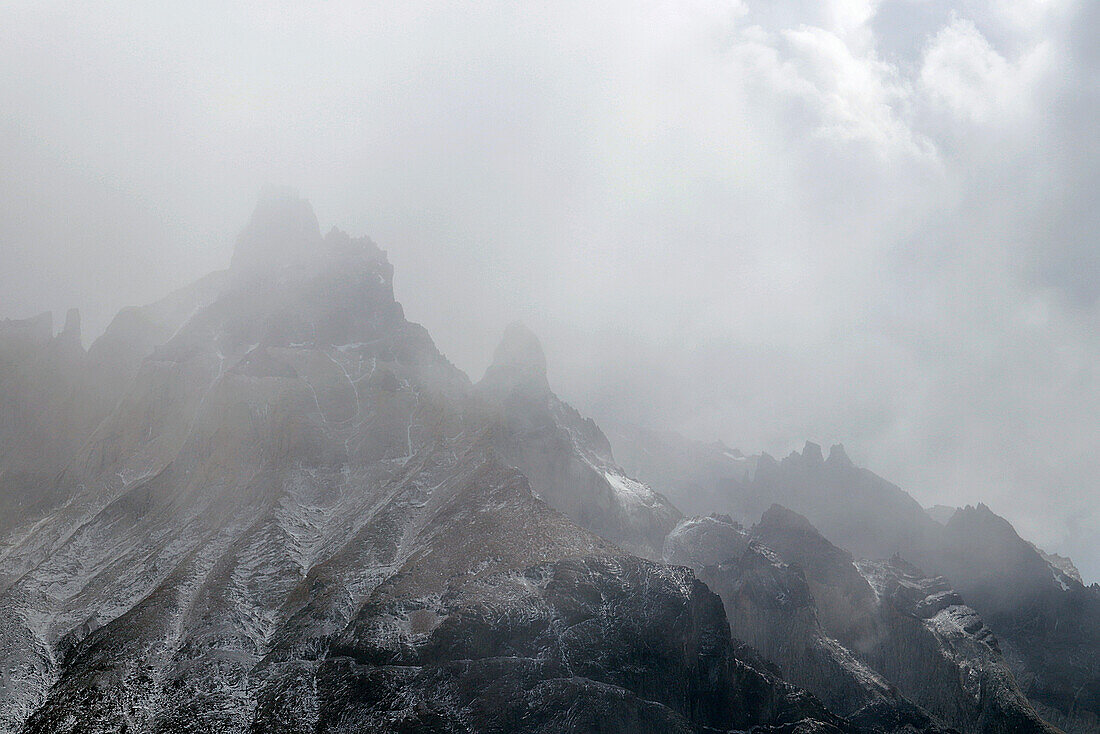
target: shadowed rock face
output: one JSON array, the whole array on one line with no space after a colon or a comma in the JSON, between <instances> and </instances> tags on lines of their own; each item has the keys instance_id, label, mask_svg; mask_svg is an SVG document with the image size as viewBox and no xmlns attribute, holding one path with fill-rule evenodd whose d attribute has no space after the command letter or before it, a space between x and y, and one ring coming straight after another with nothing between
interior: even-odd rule
<instances>
[{"instance_id":1,"label":"shadowed rock face","mask_svg":"<svg viewBox=\"0 0 1100 734\"><path fill-rule=\"evenodd\" d=\"M599 731L726 731L760 725L768 731L853 731L850 725L771 673L731 637L721 602L688 572L627 556L617 544L650 548L678 516L665 500L615 467L600 429L526 377L545 375L527 340L502 348L499 369L476 391L393 299L391 266L375 244L336 231L315 238L315 221L293 201L289 212L265 203L249 225L231 273L212 288L122 315L92 351L124 355L125 387L54 478L61 501L42 517L25 517L4 541L0 566L0 730L34 732ZM262 255L266 236L289 231L274 239L270 263ZM169 332L165 317L187 312ZM306 267L296 260L304 245L311 252ZM514 468L525 461L537 483ZM30 325L31 341L49 330Z\"/></svg>"},{"instance_id":2,"label":"shadowed rock face","mask_svg":"<svg viewBox=\"0 0 1100 734\"><path fill-rule=\"evenodd\" d=\"M814 693L831 709L878 731L948 731L947 726L897 693L893 685L833 637L819 622L819 612L802 568L790 564L727 517L713 516L686 519L670 534L665 549L667 560L694 568L701 579L723 599L733 634L753 645L761 654L776 664L785 678Z\"/></svg>"},{"instance_id":3,"label":"shadowed rock face","mask_svg":"<svg viewBox=\"0 0 1100 734\"><path fill-rule=\"evenodd\" d=\"M902 490L865 469L855 466L838 446L823 460L820 448L811 444L779 462L767 455L744 458L725 447L637 429L612 431L616 452L632 472L678 504L703 500L701 512L723 512L747 524L774 502L790 507L810 520L821 533L858 557L880 559L899 555L930 574L944 576L997 635L1005 659L1030 702L1044 718L1071 732L1099 732L1100 724L1100 587L1081 585L1067 559L1045 558L1036 548L1019 537L1011 525L983 505L936 512L939 522Z\"/></svg>"},{"instance_id":4,"label":"shadowed rock face","mask_svg":"<svg viewBox=\"0 0 1100 734\"><path fill-rule=\"evenodd\" d=\"M993 629L1017 679L1040 713L1046 718L1070 732L1100 732L1100 586L1085 587L1068 572L1044 559L1032 545L1021 539L1009 523L982 504L960 509L947 524L942 545L929 550L922 562L948 577Z\"/></svg>"},{"instance_id":5,"label":"shadowed rock face","mask_svg":"<svg viewBox=\"0 0 1100 734\"><path fill-rule=\"evenodd\" d=\"M920 570L897 557L888 562L853 562L851 556L822 537L804 517L778 506L769 509L753 529L754 535L790 562L804 569L825 629L911 699L962 730L977 732L1046 732L1054 730L1040 719L1017 685L1001 654L995 635L943 577L928 578Z\"/></svg>"},{"instance_id":6,"label":"shadowed rock face","mask_svg":"<svg viewBox=\"0 0 1100 734\"><path fill-rule=\"evenodd\" d=\"M731 642L720 601L684 569L672 569L631 557L601 558L588 557L540 565L516 573L491 576L444 593L439 608L424 611L420 602L383 588L333 649L347 658L325 663L320 680L323 696L350 688L362 695L345 696L323 721L323 730L414 731L570 731L653 732L746 729L754 725L792 723L808 719L825 731L844 726L813 701L739 659ZM432 614L432 628L411 640L393 640L378 632L380 615Z\"/></svg>"},{"instance_id":7,"label":"shadowed rock face","mask_svg":"<svg viewBox=\"0 0 1100 734\"><path fill-rule=\"evenodd\" d=\"M983 505L963 508L953 514L945 526L903 508L908 504L895 499L899 490L866 471L853 468L842 471L822 467L819 503L830 499L841 504L863 528L855 528L850 520L835 524L829 512L822 515L833 529L823 534L842 540L854 552L879 550L879 559L898 553L922 569L945 577L997 635L1007 663L1029 699L1045 718L1071 731L1090 732L1100 730L1100 589L1087 588L1043 558L1033 546L1020 538L1010 524ZM803 487L812 486L813 471L806 478L781 466L769 481L780 484L786 480ZM872 509L879 503L896 508L880 519ZM881 541L894 535L893 550ZM804 468L807 462L803 459L789 463Z\"/></svg>"},{"instance_id":8,"label":"shadowed rock face","mask_svg":"<svg viewBox=\"0 0 1100 734\"><path fill-rule=\"evenodd\" d=\"M830 708L865 724L935 730L948 724L966 732L1051 732L1018 688L1001 654L994 634L942 577L929 578L900 559L879 563L852 560L851 555L826 541L803 516L774 505L749 532L718 516L685 520L670 536L665 548L670 560L695 567L700 578L722 596L734 634L750 642L778 665L784 676L818 695Z\"/></svg>"}]
</instances>

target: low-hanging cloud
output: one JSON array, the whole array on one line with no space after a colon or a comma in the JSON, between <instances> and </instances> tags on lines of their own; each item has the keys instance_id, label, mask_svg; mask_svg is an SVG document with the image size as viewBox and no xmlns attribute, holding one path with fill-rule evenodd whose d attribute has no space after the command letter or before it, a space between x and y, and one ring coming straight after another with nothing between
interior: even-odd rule
<instances>
[{"instance_id":1,"label":"low-hanging cloud","mask_svg":"<svg viewBox=\"0 0 1100 734\"><path fill-rule=\"evenodd\" d=\"M375 237L396 264L398 296L452 359L478 377L504 324L521 316L544 336L559 391L599 418L639 421L780 454L806 438L845 442L851 454L929 503L986 501L1040 543L1073 555L1093 579L1100 575L1098 360L1100 113L1100 5L1082 0L873 0L700 2L631 3L288 3L130 8L110 3L17 2L0 11L0 316L79 306L94 331L121 306L148 300L228 262L232 240L264 183L290 183L313 201L320 220Z\"/></svg>"}]
</instances>

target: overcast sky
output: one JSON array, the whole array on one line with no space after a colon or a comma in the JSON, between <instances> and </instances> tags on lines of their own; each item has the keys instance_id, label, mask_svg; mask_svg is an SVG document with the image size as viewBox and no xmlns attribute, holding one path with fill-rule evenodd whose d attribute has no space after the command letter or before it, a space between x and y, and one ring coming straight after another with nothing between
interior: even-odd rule
<instances>
[{"instance_id":1,"label":"overcast sky","mask_svg":"<svg viewBox=\"0 0 1100 734\"><path fill-rule=\"evenodd\" d=\"M1100 273L1100 4L1094 0L669 0L661 2L294 2L82 3L14 0L0 10L0 316L19 317L78 305L92 338L121 306L149 301L229 262L233 242L264 184L290 184L312 201L322 224L370 235L391 254L398 298L457 364L477 380L505 323L520 317L543 336L558 392L597 417L636 421L779 456L807 439L844 443L852 456L929 504L985 501L1042 546L1072 555L1092 581L1100 576Z\"/></svg>"}]
</instances>

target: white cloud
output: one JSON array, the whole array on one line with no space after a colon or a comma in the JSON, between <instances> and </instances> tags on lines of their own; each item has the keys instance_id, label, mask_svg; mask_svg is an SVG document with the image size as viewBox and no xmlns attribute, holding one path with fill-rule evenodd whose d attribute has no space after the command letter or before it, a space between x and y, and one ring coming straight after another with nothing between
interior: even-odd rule
<instances>
[{"instance_id":1,"label":"white cloud","mask_svg":"<svg viewBox=\"0 0 1100 734\"><path fill-rule=\"evenodd\" d=\"M992 116L1003 113L1012 89L1012 70L1008 62L992 48L970 20L956 19L951 25L941 30L927 50L921 72L921 82L934 101L946 105L950 110L966 120L978 124L988 122Z\"/></svg>"}]
</instances>

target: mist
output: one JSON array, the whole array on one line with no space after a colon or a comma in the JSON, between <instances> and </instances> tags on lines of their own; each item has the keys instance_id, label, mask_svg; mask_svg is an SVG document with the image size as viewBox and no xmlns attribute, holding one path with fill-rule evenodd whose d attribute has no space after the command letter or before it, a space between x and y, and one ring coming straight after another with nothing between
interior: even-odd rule
<instances>
[{"instance_id":1,"label":"mist","mask_svg":"<svg viewBox=\"0 0 1100 734\"><path fill-rule=\"evenodd\" d=\"M322 225L372 237L394 263L396 295L410 319L426 325L442 352L476 380L482 375L505 325L520 318L543 339L554 390L599 421L640 424L781 456L808 440L844 444L852 458L903 487L926 505L985 502L1043 548L1072 556L1088 580L1100 579L1100 458L1100 247L1100 133L1100 5L1082 0L880 0L777 3L733 2L387 4L201 3L137 8L119 3L14 2L0 16L0 318L80 307L90 342L123 306L146 303L228 264L235 239L265 185L290 185L311 201Z\"/></svg>"}]
</instances>

